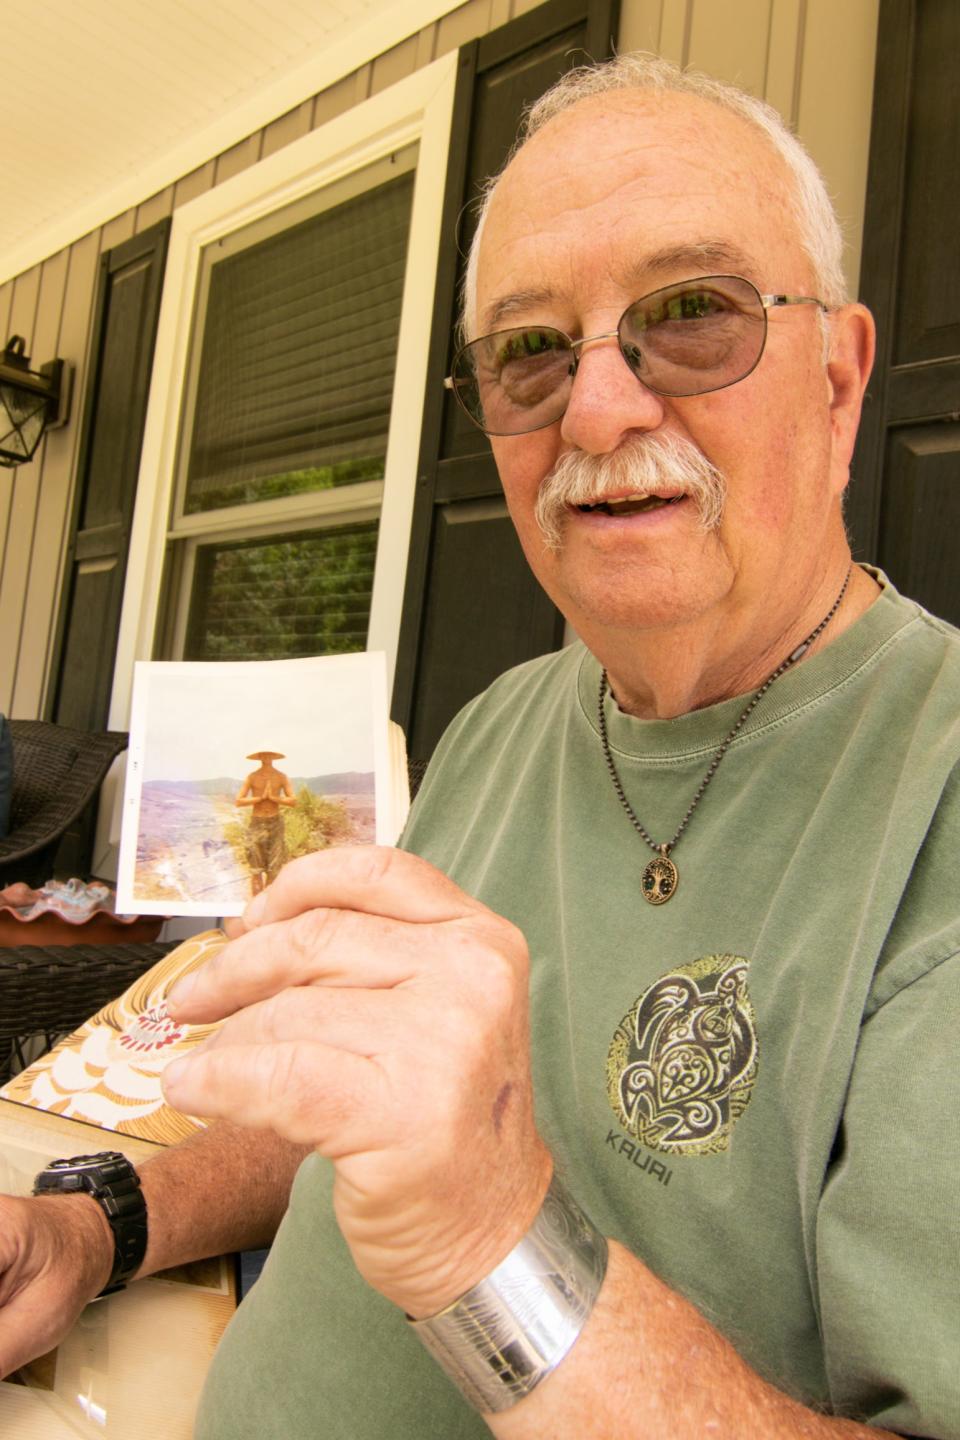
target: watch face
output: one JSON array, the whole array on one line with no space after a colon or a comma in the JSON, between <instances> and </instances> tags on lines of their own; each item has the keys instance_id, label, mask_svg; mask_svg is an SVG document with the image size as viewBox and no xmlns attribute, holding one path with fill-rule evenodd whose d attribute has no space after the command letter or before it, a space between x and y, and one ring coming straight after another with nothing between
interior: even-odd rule
<instances>
[{"instance_id":1,"label":"watch face","mask_svg":"<svg viewBox=\"0 0 960 1440\"><path fill-rule=\"evenodd\" d=\"M91 1155L81 1155L69 1158L62 1158L54 1161L46 1168L51 1171L73 1171L83 1169L96 1168L107 1163L120 1161L125 1164L129 1162L118 1152L99 1152Z\"/></svg>"},{"instance_id":2,"label":"watch face","mask_svg":"<svg viewBox=\"0 0 960 1440\"><path fill-rule=\"evenodd\" d=\"M113 1182L126 1180L137 1175L131 1163L120 1152L100 1152L93 1155L82 1155L54 1160L35 1178L34 1191L55 1189L66 1190L88 1189L92 1192L101 1187L107 1187Z\"/></svg>"}]
</instances>

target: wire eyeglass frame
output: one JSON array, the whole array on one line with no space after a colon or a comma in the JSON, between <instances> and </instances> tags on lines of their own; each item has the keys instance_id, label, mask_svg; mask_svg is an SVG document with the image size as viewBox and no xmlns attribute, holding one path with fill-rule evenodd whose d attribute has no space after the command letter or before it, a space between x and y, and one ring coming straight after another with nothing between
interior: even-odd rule
<instances>
[{"instance_id":1,"label":"wire eyeglass frame","mask_svg":"<svg viewBox=\"0 0 960 1440\"><path fill-rule=\"evenodd\" d=\"M752 373L762 357L767 340L767 314L770 309L811 304L828 313L828 306L818 297L777 292L762 294L750 280L736 274L697 277L657 289L628 304L614 330L573 339L557 327L534 324L495 331L477 338L457 350L450 375L444 379L444 387L453 392L461 408L474 425L488 435L519 435L541 429L557 422L566 411L584 345L615 338L622 357L633 375L648 389L669 399L709 393L738 383ZM742 326L734 337L743 357L724 368L724 356L705 368L698 382L689 379L678 388L655 379L656 371L665 371L672 363L655 354L652 361L642 344L628 332L633 317L656 315L658 305L665 312L654 324L680 324L675 336L705 315L697 312L702 300L718 298L730 306L721 314L740 322L762 323L762 329L754 334ZM557 382L541 401L541 415L534 423L498 428L503 422L486 423L474 361L495 341L508 350L511 341L524 347L534 338L553 342L546 351L567 362L566 370L556 369ZM471 390L477 395L473 409L466 397ZM651 327L645 324L639 326L640 335ZM693 313L686 313L683 307L693 305ZM528 350L526 358L538 358Z\"/></svg>"}]
</instances>

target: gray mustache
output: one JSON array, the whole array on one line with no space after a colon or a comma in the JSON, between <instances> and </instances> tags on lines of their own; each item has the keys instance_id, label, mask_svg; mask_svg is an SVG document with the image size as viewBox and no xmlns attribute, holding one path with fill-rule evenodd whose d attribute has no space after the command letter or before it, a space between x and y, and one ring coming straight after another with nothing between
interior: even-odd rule
<instances>
[{"instance_id":1,"label":"gray mustache","mask_svg":"<svg viewBox=\"0 0 960 1440\"><path fill-rule=\"evenodd\" d=\"M599 501L626 491L666 495L682 492L696 502L701 530L714 530L720 525L726 494L726 478L687 438L668 435L635 435L609 455L593 455L578 451L569 452L560 459L540 487L534 513L548 550L561 548L567 508Z\"/></svg>"}]
</instances>

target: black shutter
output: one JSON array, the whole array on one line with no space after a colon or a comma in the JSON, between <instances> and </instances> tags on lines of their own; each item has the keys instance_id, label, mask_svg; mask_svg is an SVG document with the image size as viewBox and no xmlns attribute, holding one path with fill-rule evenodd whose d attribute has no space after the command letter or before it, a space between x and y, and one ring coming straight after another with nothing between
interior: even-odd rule
<instances>
[{"instance_id":1,"label":"black shutter","mask_svg":"<svg viewBox=\"0 0 960 1440\"><path fill-rule=\"evenodd\" d=\"M868 390L847 511L858 557L879 562L899 588L955 624L960 624L957 541L960 530L960 269L957 262L960 198L956 181L960 159L960 9L955 0L881 0L861 285L861 294L878 319L878 361Z\"/></svg>"},{"instance_id":2,"label":"black shutter","mask_svg":"<svg viewBox=\"0 0 960 1440\"><path fill-rule=\"evenodd\" d=\"M100 730L107 722L130 533L145 422L170 222L165 220L107 252L101 261L88 375L84 399L78 473L58 635L59 643L55 676L46 717L79 730Z\"/></svg>"},{"instance_id":3,"label":"black shutter","mask_svg":"<svg viewBox=\"0 0 960 1440\"><path fill-rule=\"evenodd\" d=\"M532 577L514 533L487 441L468 424L442 386L451 355L459 281L474 222L471 208L481 181L500 168L514 141L522 110L573 65L610 56L617 26L618 0L551 0L461 50L429 363L423 435L392 713L405 730L410 755L427 758L446 725L459 708L508 667L556 647L562 638L563 619Z\"/></svg>"}]
</instances>

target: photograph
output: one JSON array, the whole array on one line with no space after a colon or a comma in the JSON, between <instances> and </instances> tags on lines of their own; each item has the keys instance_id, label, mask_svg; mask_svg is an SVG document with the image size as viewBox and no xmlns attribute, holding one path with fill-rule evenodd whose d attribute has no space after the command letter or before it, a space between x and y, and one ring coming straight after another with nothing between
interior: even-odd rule
<instances>
[{"instance_id":1,"label":"photograph","mask_svg":"<svg viewBox=\"0 0 960 1440\"><path fill-rule=\"evenodd\" d=\"M394 843L397 827L392 810L384 656L368 653L275 662L141 663L136 668L118 878L118 912L127 913L223 917L240 914L248 901L273 881L286 862L329 846Z\"/></svg>"}]
</instances>

